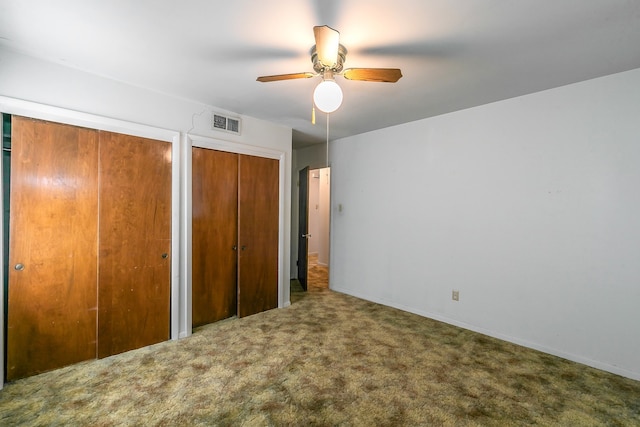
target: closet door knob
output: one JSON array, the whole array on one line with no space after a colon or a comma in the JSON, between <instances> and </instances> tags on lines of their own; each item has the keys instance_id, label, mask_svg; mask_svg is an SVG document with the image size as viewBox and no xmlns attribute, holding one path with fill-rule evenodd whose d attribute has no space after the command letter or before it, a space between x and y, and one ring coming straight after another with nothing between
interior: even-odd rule
<instances>
[{"instance_id":1,"label":"closet door knob","mask_svg":"<svg viewBox=\"0 0 640 427\"><path fill-rule=\"evenodd\" d=\"M168 257L168 253L163 253L162 256L163 259L166 259Z\"/></svg>"},{"instance_id":2,"label":"closet door knob","mask_svg":"<svg viewBox=\"0 0 640 427\"><path fill-rule=\"evenodd\" d=\"M14 269L18 271L21 271L25 269L23 268L25 268L23 264L19 263L15 265Z\"/></svg>"},{"instance_id":3,"label":"closet door knob","mask_svg":"<svg viewBox=\"0 0 640 427\"><path fill-rule=\"evenodd\" d=\"M241 248L242 251L246 250L246 248L247 248L244 244Z\"/></svg>"},{"instance_id":4,"label":"closet door knob","mask_svg":"<svg viewBox=\"0 0 640 427\"><path fill-rule=\"evenodd\" d=\"M232 250L237 251L237 245L233 245Z\"/></svg>"}]
</instances>

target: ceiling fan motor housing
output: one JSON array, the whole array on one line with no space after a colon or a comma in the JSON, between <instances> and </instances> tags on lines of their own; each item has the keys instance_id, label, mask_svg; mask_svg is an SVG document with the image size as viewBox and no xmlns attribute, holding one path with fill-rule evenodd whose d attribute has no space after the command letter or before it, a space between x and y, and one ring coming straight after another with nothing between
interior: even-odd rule
<instances>
[{"instance_id":1,"label":"ceiling fan motor housing","mask_svg":"<svg viewBox=\"0 0 640 427\"><path fill-rule=\"evenodd\" d=\"M318 57L316 45L311 48L311 60L313 64L313 68L317 73L321 74L325 71L329 70L335 73L340 73L343 69L344 64L347 52L347 49L341 44L339 44L338 49L338 53L335 64L324 64L320 61Z\"/></svg>"},{"instance_id":2,"label":"ceiling fan motor housing","mask_svg":"<svg viewBox=\"0 0 640 427\"><path fill-rule=\"evenodd\" d=\"M316 77L321 75L324 81L332 81L335 75L342 75L345 79L352 80L376 82L397 82L402 76L400 69L394 68L357 68L343 69L346 58L347 50L344 45L339 43L339 32L325 25L325 26L314 26L314 37L317 43L310 49L310 54L314 72L292 73L258 77L256 81L267 82Z\"/></svg>"}]
</instances>

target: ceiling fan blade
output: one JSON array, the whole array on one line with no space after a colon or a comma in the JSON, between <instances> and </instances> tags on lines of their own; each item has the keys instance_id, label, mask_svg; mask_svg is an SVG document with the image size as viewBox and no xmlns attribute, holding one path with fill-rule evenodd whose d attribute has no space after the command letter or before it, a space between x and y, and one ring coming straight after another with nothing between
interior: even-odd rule
<instances>
[{"instance_id":1,"label":"ceiling fan blade","mask_svg":"<svg viewBox=\"0 0 640 427\"><path fill-rule=\"evenodd\" d=\"M344 70L343 74L344 78L351 80L381 82L388 82L395 83L402 77L401 70L393 68L353 68Z\"/></svg>"},{"instance_id":2,"label":"ceiling fan blade","mask_svg":"<svg viewBox=\"0 0 640 427\"><path fill-rule=\"evenodd\" d=\"M309 72L304 72L302 73L298 73L284 74L258 77L256 80L260 82L271 82L276 81L296 79L307 78L315 77L317 74Z\"/></svg>"},{"instance_id":3,"label":"ceiling fan blade","mask_svg":"<svg viewBox=\"0 0 640 427\"><path fill-rule=\"evenodd\" d=\"M318 56L318 60L325 66L331 68L338 62L339 38L339 32L325 25L326 26L314 26L314 33L316 44L316 51Z\"/></svg>"}]
</instances>

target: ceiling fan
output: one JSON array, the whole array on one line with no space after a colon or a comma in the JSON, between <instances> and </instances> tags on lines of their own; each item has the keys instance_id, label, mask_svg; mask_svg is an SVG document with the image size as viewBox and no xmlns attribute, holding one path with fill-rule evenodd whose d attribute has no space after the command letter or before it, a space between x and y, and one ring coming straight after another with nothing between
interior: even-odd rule
<instances>
[{"instance_id":1,"label":"ceiling fan","mask_svg":"<svg viewBox=\"0 0 640 427\"><path fill-rule=\"evenodd\" d=\"M347 50L339 41L339 32L327 26L314 26L314 34L316 43L311 49L311 56L314 72L308 72L262 76L256 79L260 82L269 82L321 76L323 81L317 86L314 92L314 103L323 112L330 113L338 109L342 101L342 91L335 81L334 76L340 75L349 80L396 83L402 76L401 70L396 68L356 68L342 69L345 61Z\"/></svg>"}]
</instances>

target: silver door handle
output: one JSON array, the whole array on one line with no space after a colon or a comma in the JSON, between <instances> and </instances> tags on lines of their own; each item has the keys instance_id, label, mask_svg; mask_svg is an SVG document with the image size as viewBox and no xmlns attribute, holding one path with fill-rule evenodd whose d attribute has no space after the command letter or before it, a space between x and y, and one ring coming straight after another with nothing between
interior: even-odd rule
<instances>
[{"instance_id":1,"label":"silver door handle","mask_svg":"<svg viewBox=\"0 0 640 427\"><path fill-rule=\"evenodd\" d=\"M18 271L21 271L25 269L23 268L25 268L23 264L19 263L15 265L14 269Z\"/></svg>"},{"instance_id":2,"label":"silver door handle","mask_svg":"<svg viewBox=\"0 0 640 427\"><path fill-rule=\"evenodd\" d=\"M308 239L312 237L311 234L302 234L301 238L302 236L302 238L306 238Z\"/></svg>"}]
</instances>

